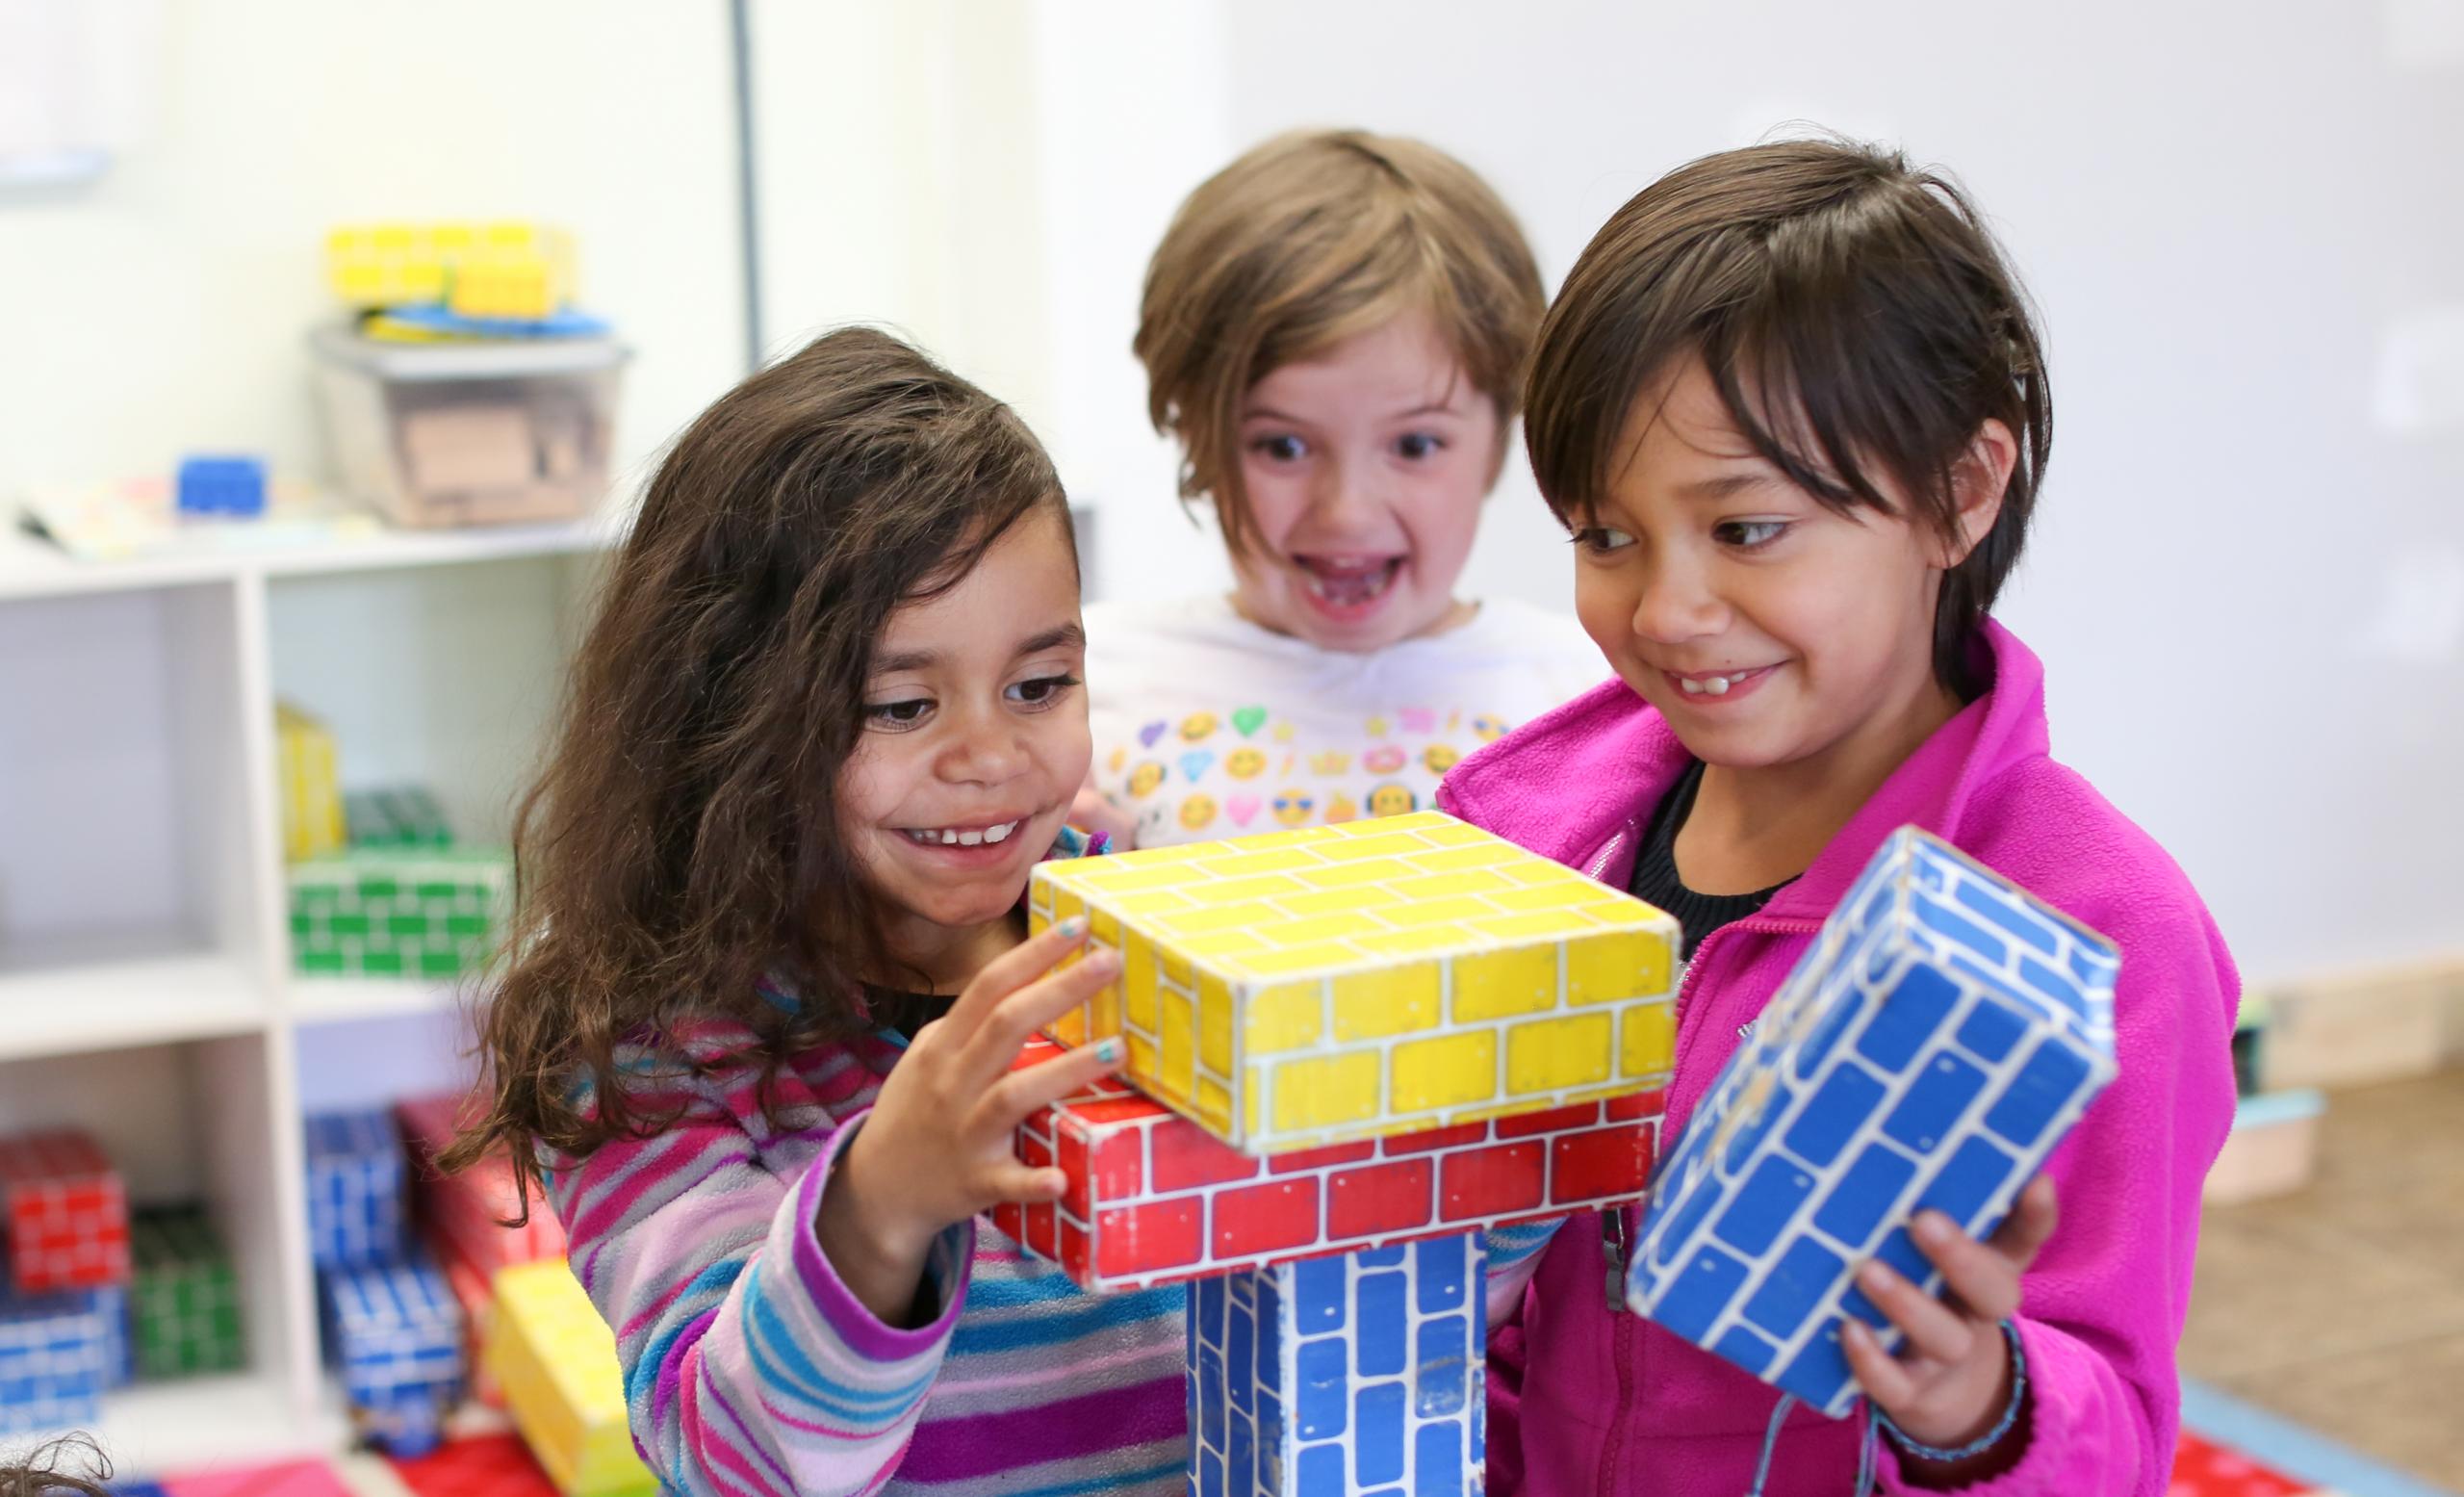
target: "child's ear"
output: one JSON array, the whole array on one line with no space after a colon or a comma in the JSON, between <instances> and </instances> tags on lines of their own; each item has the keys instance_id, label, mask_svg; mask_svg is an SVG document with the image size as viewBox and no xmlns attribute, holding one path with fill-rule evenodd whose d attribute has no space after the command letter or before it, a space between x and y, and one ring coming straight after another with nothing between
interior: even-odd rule
<instances>
[{"instance_id":1,"label":"child's ear","mask_svg":"<svg viewBox=\"0 0 2464 1497\"><path fill-rule=\"evenodd\" d=\"M1938 563L1945 570L1958 566L1989 532L1995 523L2016 457L2016 442L2008 426L1997 419L1989 419L1981 426L1964 453L1954 462L1951 475L1956 509L1956 532L1944 538Z\"/></svg>"}]
</instances>

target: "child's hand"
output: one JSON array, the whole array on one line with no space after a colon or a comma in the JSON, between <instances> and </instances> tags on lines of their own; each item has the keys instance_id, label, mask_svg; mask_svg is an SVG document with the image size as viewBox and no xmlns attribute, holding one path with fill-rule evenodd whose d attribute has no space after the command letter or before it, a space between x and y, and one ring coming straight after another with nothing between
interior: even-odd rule
<instances>
[{"instance_id":1,"label":"child's hand","mask_svg":"<svg viewBox=\"0 0 2464 1497\"><path fill-rule=\"evenodd\" d=\"M1091 779L1076 795L1066 820L1069 825L1089 834L1108 833L1111 837L1110 851L1134 851L1139 821L1134 813L1119 807L1096 787Z\"/></svg>"},{"instance_id":2,"label":"child's hand","mask_svg":"<svg viewBox=\"0 0 2464 1497\"><path fill-rule=\"evenodd\" d=\"M2018 1196L2014 1211L1989 1241L1980 1244L1939 1211L1919 1212L1911 1228L1918 1247L1944 1277L1943 1297L1937 1301L1879 1259L1860 1269L1858 1285L1908 1338L1898 1358L1886 1352L1873 1329L1852 1318L1843 1323L1842 1342L1849 1364L1868 1397L1912 1439L1937 1448L1959 1449L1989 1433L2008 1407L2014 1382L2010 1352L1999 1324L2019 1310L2022 1275L2055 1228L2059 1213L2051 1178L2040 1175ZM1990 1451L1974 1459L1980 1467L1995 1458ZM1963 1464L1960 1481L1973 1479Z\"/></svg>"},{"instance_id":3,"label":"child's hand","mask_svg":"<svg viewBox=\"0 0 2464 1497\"><path fill-rule=\"evenodd\" d=\"M906 1325L932 1243L945 1228L1005 1201L1043 1202L1058 1199L1067 1182L1059 1169L1029 1169L1014 1153L1014 1129L1033 1112L1119 1068L1120 1041L1109 1039L1019 1073L1010 1069L1031 1034L1089 998L1120 972L1119 955L1106 950L1051 976L1048 969L1086 940L1083 917L1046 931L987 965L941 1019L922 1028L891 1072L824 1196L816 1227L821 1246L848 1288L886 1324Z\"/></svg>"}]
</instances>

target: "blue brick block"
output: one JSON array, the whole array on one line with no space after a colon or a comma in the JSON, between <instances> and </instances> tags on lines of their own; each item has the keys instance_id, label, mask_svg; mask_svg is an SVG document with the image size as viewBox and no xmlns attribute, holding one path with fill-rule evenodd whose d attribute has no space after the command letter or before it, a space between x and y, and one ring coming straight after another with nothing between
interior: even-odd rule
<instances>
[{"instance_id":1,"label":"blue brick block","mask_svg":"<svg viewBox=\"0 0 2464 1497\"><path fill-rule=\"evenodd\" d=\"M182 513L254 516L264 513L267 497L266 466L260 459L244 457L199 457L183 459L177 473L177 507Z\"/></svg>"},{"instance_id":2,"label":"blue brick block","mask_svg":"<svg viewBox=\"0 0 2464 1497\"><path fill-rule=\"evenodd\" d=\"M354 1404L350 1414L359 1441L398 1458L410 1459L433 1453L443 1443L446 1421L458 1398L458 1387L414 1383L399 1386L366 1402Z\"/></svg>"},{"instance_id":3,"label":"blue brick block","mask_svg":"<svg viewBox=\"0 0 2464 1497\"><path fill-rule=\"evenodd\" d=\"M305 1179L313 1260L319 1269L367 1267L397 1261L407 1252L404 1207L405 1157L402 1143L390 1110L332 1113L310 1117L305 1123Z\"/></svg>"},{"instance_id":4,"label":"blue brick block","mask_svg":"<svg viewBox=\"0 0 2464 1497\"><path fill-rule=\"evenodd\" d=\"M134 1340L128 1291L124 1285L110 1285L84 1291L92 1297L94 1307L102 1328L104 1353L102 1387L107 1390L124 1387L135 1381Z\"/></svg>"},{"instance_id":5,"label":"blue brick block","mask_svg":"<svg viewBox=\"0 0 2464 1497\"><path fill-rule=\"evenodd\" d=\"M438 1417L459 1400L465 1373L461 1310L440 1270L423 1256L373 1267L327 1271L321 1278L321 1308L332 1357L339 1369L346 1396L373 1437L398 1454L409 1454L393 1441L415 1446L425 1437L423 1409L433 1408Z\"/></svg>"},{"instance_id":6,"label":"blue brick block","mask_svg":"<svg viewBox=\"0 0 2464 1497\"><path fill-rule=\"evenodd\" d=\"M1476 1238L1458 1237L1281 1265L1199 1282L1190 1299L1188 1387L1194 1445L1191 1489L1235 1497L1338 1497L1385 1490L1421 1497L1464 1497L1480 1489L1485 1410L1484 1252Z\"/></svg>"},{"instance_id":7,"label":"blue brick block","mask_svg":"<svg viewBox=\"0 0 2464 1497\"><path fill-rule=\"evenodd\" d=\"M1854 1314L1899 1339L1850 1278L1859 1263L1878 1255L1933 1293L1939 1279L1904 1231L1914 1210L1939 1207L1975 1234L1988 1234L2114 1071L2112 994L2118 958L2113 944L1934 838L1905 827L1885 843L1712 1086L1659 1169L1627 1283L1631 1307L1836 1418L1858 1395L1837 1341L1841 1315Z\"/></svg>"},{"instance_id":8,"label":"blue brick block","mask_svg":"<svg viewBox=\"0 0 2464 1497\"><path fill-rule=\"evenodd\" d=\"M0 1432L26 1432L66 1427L91 1427L99 1418L99 1399L108 1376L109 1333L97 1297L90 1291L26 1296L0 1288Z\"/></svg>"}]
</instances>

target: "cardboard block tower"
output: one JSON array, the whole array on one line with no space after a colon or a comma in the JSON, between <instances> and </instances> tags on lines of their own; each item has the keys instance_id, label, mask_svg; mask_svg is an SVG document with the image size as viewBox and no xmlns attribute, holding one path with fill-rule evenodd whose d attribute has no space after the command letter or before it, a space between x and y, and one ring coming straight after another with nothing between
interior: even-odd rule
<instances>
[{"instance_id":1,"label":"cardboard block tower","mask_svg":"<svg viewBox=\"0 0 2464 1497\"><path fill-rule=\"evenodd\" d=\"M1646 904L1438 813L1040 865L1029 893L1035 927L1084 915L1092 950L1120 951L1124 975L1051 1030L1061 1046L1123 1036L1124 1082L1101 1084L1029 1120L1018 1140L1022 1158L1064 1168L1070 1188L1057 1205L1003 1210L993 1224L1093 1290L1195 1280L1187 1324L1194 1493L1208 1497L1409 1490L1421 1494L1478 1492L1483 1458L1486 1228L1638 1200L1649 1183L1673 1032L1676 923ZM1018 1064L1042 1065L1060 1050L1037 1043Z\"/></svg>"}]
</instances>

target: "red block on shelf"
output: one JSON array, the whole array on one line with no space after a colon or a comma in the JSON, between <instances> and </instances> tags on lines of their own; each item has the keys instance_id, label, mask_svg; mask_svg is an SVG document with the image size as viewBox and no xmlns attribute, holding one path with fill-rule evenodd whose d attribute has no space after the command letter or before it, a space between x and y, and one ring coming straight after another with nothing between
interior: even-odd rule
<instances>
[{"instance_id":1,"label":"red block on shelf","mask_svg":"<svg viewBox=\"0 0 2464 1497\"><path fill-rule=\"evenodd\" d=\"M1395 1138L1295 1152L1263 1161L1242 1153L1119 1081L1106 1080L1028 1119L1016 1142L1022 1161L1063 1168L1069 1187L1058 1205L1006 1206L990 1213L993 1226L1093 1291L1142 1288L1296 1259L1454 1233L1642 1199L1654 1161L1661 1098L1657 1092ZM1039 1036L1020 1053L1020 1069L1042 1064L1065 1051Z\"/></svg>"},{"instance_id":2,"label":"red block on shelf","mask_svg":"<svg viewBox=\"0 0 2464 1497\"><path fill-rule=\"evenodd\" d=\"M431 1238L429 1244L448 1285L462 1311L466 1364L472 1397L490 1407L505 1407L502 1389L483 1353L495 1305L491 1278L462 1256L452 1245Z\"/></svg>"},{"instance_id":3,"label":"red block on shelf","mask_svg":"<svg viewBox=\"0 0 2464 1497\"><path fill-rule=\"evenodd\" d=\"M477 1103L465 1094L413 1098L397 1104L397 1118L413 1161L413 1191L416 1215L433 1237L489 1279L502 1267L566 1255L566 1235L546 1202L534 1195L529 1199L529 1220L521 1227L506 1227L501 1222L514 1215L520 1201L511 1163L500 1155L488 1157L456 1175L444 1174L433 1164Z\"/></svg>"},{"instance_id":4,"label":"red block on shelf","mask_svg":"<svg viewBox=\"0 0 2464 1497\"><path fill-rule=\"evenodd\" d=\"M10 1275L17 1290L33 1293L126 1283L130 1277L128 1214L122 1180L90 1137L74 1130L52 1130L0 1139L0 1209L5 1209Z\"/></svg>"}]
</instances>

